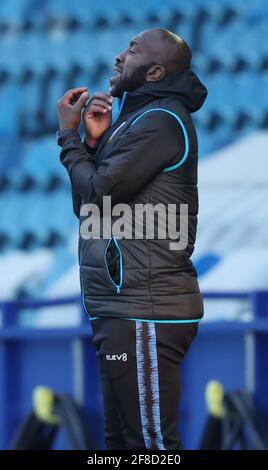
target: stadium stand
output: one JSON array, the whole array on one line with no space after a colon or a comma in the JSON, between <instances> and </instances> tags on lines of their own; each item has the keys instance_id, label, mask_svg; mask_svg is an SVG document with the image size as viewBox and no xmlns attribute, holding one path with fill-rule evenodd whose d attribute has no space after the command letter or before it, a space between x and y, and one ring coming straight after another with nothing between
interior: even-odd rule
<instances>
[{"instance_id":1,"label":"stadium stand","mask_svg":"<svg viewBox=\"0 0 268 470\"><path fill-rule=\"evenodd\" d=\"M260 170L263 160L255 167L253 179L249 150L264 157L265 136L260 132L268 127L268 4L266 0L221 0L216 2L212 0L171 0L155 4L153 0L129 2L125 0L110 2L106 0L70 2L63 0L15 0L0 2L0 98L1 102L0 125L0 172L0 248L1 252L0 273L5 271L5 262L19 266L15 275L1 283L0 293L1 299L38 295L44 286L59 285L64 295L62 276L66 276L66 262L74 280L73 285L79 287L75 265L77 261L69 243L77 228L77 222L72 213L69 182L64 170L59 163L57 146L54 137L57 126L56 102L68 88L86 84L92 92L107 88L114 57L139 31L152 27L165 27L184 37L192 47L194 59L193 68L208 87L209 93L206 105L195 119L198 131L201 162L200 171L201 204L198 248L195 258L201 279L201 286L218 289L222 281L219 268L227 250L236 250L244 239L245 258L251 242L247 236L256 220L257 225L267 210L258 203L266 196L267 176ZM235 175L242 177L241 168L249 168L250 179L236 180ZM228 228L224 219L224 210L233 206L232 216L228 215ZM248 213L246 223L236 227L235 220ZM267 239L264 226L257 235L265 244ZM215 173L222 179L217 188L213 184ZM28 288L22 283L30 278L36 279ZM221 148L231 144L222 158ZM243 158L243 148L247 148L247 160ZM43 271L36 277L36 265ZM247 205L250 191L252 209ZM65 269L56 270L59 261ZM248 134L255 135L252 141L247 140ZM208 174L214 174L207 186ZM208 281L213 271L213 284ZM254 147L259 141L259 151ZM221 270L228 269L224 263Z\"/></svg>"},{"instance_id":2,"label":"stadium stand","mask_svg":"<svg viewBox=\"0 0 268 470\"><path fill-rule=\"evenodd\" d=\"M220 384L230 404L251 394L262 418L268 423L268 382L265 370L267 354L268 312L267 275L268 252L268 188L267 156L268 140L268 0L97 0L0 0L0 318L0 449L19 448L18 438L38 440L36 432L24 435L32 403L31 397L36 388L46 386L57 393L70 395L84 410L84 415L91 430L95 450L105 448L103 437L103 408L97 358L90 337L90 323L83 311L79 278L77 235L78 221L73 214L69 179L59 160L59 148L56 144L57 116L56 103L68 88L87 85L91 93L107 89L115 55L127 46L131 37L148 28L164 27L185 38L193 50L193 69L208 88L208 97L202 110L194 117L199 139L199 223L193 260L197 268L205 305L205 315L190 353L182 367L183 392L180 413L180 432L185 449L198 449L203 435L202 449L225 435L205 424L215 424L215 416L206 413L204 395L206 385ZM232 424L239 423L236 407L231 406L224 429L234 438ZM71 444L60 430L53 448L69 449ZM251 417L243 405L243 418L246 417L245 436L250 437ZM247 448L259 448L258 429L252 426L254 441ZM244 421L240 419L239 433Z\"/></svg>"}]
</instances>

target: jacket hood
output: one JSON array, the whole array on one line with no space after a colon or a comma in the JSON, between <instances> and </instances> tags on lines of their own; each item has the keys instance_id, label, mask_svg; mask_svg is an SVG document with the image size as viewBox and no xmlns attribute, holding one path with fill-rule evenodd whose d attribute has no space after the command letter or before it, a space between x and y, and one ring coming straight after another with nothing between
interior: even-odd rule
<instances>
[{"instance_id":1,"label":"jacket hood","mask_svg":"<svg viewBox=\"0 0 268 470\"><path fill-rule=\"evenodd\" d=\"M155 97L172 97L177 96L180 101L187 109L191 113L195 112L201 108L207 96L207 90L193 71L189 70L184 72L171 74L159 81L155 82L147 83L141 86L134 94L152 95Z\"/></svg>"}]
</instances>

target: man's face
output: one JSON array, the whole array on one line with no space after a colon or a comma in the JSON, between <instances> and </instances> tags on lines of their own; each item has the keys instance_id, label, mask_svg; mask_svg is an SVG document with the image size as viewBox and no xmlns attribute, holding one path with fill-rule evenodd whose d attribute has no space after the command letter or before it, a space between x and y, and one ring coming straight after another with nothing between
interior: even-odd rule
<instances>
[{"instance_id":1,"label":"man's face","mask_svg":"<svg viewBox=\"0 0 268 470\"><path fill-rule=\"evenodd\" d=\"M153 63L152 60L152 52L150 49L150 40L149 35L145 32L132 39L127 49L122 52L115 58L116 64L114 68L116 75L110 79L110 93L116 97L121 97L124 91L133 91L140 87L146 80L146 72Z\"/></svg>"}]
</instances>

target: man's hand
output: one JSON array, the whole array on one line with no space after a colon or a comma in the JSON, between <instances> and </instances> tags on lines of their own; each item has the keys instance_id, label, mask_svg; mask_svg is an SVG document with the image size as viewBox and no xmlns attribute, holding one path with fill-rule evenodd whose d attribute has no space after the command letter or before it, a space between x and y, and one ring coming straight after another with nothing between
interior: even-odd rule
<instances>
[{"instance_id":1,"label":"man's hand","mask_svg":"<svg viewBox=\"0 0 268 470\"><path fill-rule=\"evenodd\" d=\"M81 118L81 111L89 97L87 87L82 87L80 88L75 88L67 91L63 97L58 101L57 110L58 108L59 126L60 130L66 129L70 129L77 130L80 124Z\"/></svg>"},{"instance_id":2,"label":"man's hand","mask_svg":"<svg viewBox=\"0 0 268 470\"><path fill-rule=\"evenodd\" d=\"M100 93L98 92L93 95L83 113L83 121L85 126L86 134L86 141L90 147L96 147L100 138L106 130L110 127L112 118L112 105L114 98L110 94Z\"/></svg>"}]
</instances>

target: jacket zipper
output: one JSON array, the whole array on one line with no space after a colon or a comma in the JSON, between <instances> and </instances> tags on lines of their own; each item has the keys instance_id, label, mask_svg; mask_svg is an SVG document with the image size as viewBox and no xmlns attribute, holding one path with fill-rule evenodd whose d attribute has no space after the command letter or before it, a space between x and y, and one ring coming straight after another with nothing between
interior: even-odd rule
<instances>
[{"instance_id":1,"label":"jacket zipper","mask_svg":"<svg viewBox=\"0 0 268 470\"><path fill-rule=\"evenodd\" d=\"M118 294L120 294L120 290L122 286L123 278L123 259L121 249L117 240L115 236L113 235L110 239L106 247L105 252L105 264L108 275L112 283L115 287L117 295ZM113 239L116 246L119 252L120 273L120 279L119 284L116 284L112 278L110 274L106 259L106 254L109 246L112 240Z\"/></svg>"},{"instance_id":2,"label":"jacket zipper","mask_svg":"<svg viewBox=\"0 0 268 470\"><path fill-rule=\"evenodd\" d=\"M126 121L125 121L123 122L122 122L120 126L116 128L109 138L108 141L109 143L117 133L126 123Z\"/></svg>"}]
</instances>

